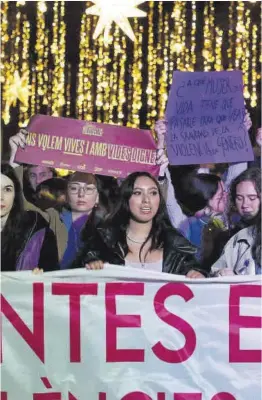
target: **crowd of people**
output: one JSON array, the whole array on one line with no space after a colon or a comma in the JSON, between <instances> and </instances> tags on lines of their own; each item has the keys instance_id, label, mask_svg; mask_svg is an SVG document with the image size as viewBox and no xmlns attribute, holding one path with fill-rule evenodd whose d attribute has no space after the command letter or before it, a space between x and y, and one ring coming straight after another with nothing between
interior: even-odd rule
<instances>
[{"instance_id":1,"label":"crowd of people","mask_svg":"<svg viewBox=\"0 0 262 400\"><path fill-rule=\"evenodd\" d=\"M72 268L101 269L107 263L140 269L184 275L190 278L201 278L228 275L248 275L261 274L261 177L260 154L256 149L255 161L231 164L176 166L169 165L165 147L167 121L161 120L154 125L158 140L157 163L161 168L157 179L148 173L139 171L132 173L120 183L116 178L81 172L73 172L62 178L56 176L56 171L47 167L15 164L16 149L25 147L27 131L23 129L10 138L10 162L1 164L1 229L2 271L40 270L47 271ZM257 133L257 147L261 147L261 128ZM248 130L252 124L248 114L244 122Z\"/></svg>"}]
</instances>

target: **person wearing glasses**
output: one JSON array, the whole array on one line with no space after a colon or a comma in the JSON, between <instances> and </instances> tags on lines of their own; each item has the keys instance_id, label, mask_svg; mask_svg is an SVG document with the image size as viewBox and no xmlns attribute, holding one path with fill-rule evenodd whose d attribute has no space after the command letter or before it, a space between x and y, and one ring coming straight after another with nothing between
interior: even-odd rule
<instances>
[{"instance_id":1,"label":"person wearing glasses","mask_svg":"<svg viewBox=\"0 0 262 400\"><path fill-rule=\"evenodd\" d=\"M87 220L89 220L91 226L96 223L108 213L107 207L108 205L102 192L100 181L95 175L89 173L79 172L75 172L69 178L67 182L66 193L66 204L60 211L54 208L49 208L44 211L34 205L28 203L24 197L24 206L26 210L33 210L38 212L45 218L56 237L59 259L59 264L61 269L67 269L72 263L79 251L82 243L81 234ZM18 147L24 148L27 131L23 130L16 135L16 140L11 141L16 144L16 149L12 151L9 164L16 169L20 170L19 165L14 163L15 154ZM20 171L17 174L21 181Z\"/></svg>"}]
</instances>

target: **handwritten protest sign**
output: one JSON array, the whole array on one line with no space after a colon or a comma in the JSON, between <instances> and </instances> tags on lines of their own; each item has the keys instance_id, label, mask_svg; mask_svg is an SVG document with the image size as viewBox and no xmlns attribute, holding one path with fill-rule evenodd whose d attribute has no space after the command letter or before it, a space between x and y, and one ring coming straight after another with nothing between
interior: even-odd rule
<instances>
[{"instance_id":1,"label":"handwritten protest sign","mask_svg":"<svg viewBox=\"0 0 262 400\"><path fill-rule=\"evenodd\" d=\"M173 73L173 81L169 96L166 113L166 117L168 121L167 148L169 162L174 165L233 162L254 160L253 153L247 130L244 125L245 109L243 96L242 71L200 72L178 72Z\"/></svg>"},{"instance_id":2,"label":"handwritten protest sign","mask_svg":"<svg viewBox=\"0 0 262 400\"><path fill-rule=\"evenodd\" d=\"M16 155L16 162L25 163L87 172L118 177L125 177L130 173L137 171L146 171L156 176L159 174L159 167L155 164L156 156L156 145L150 131L130 128L113 125L89 122L67 118L54 117L41 115L36 115L30 121L28 128L29 134L27 138L27 145L25 149L19 148Z\"/></svg>"},{"instance_id":3,"label":"handwritten protest sign","mask_svg":"<svg viewBox=\"0 0 262 400\"><path fill-rule=\"evenodd\" d=\"M261 280L259 276L242 276L218 278L207 280L192 280L181 276L107 265L102 271L67 270L35 276L30 272L3 273L1 288L1 399L14 400L248 400L259 400L261 394Z\"/></svg>"}]
</instances>

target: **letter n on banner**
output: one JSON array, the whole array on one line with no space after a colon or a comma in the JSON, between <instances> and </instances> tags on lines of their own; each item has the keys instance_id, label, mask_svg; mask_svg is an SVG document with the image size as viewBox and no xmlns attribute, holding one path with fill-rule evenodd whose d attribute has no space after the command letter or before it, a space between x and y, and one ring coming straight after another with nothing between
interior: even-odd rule
<instances>
[{"instance_id":1,"label":"letter n on banner","mask_svg":"<svg viewBox=\"0 0 262 400\"><path fill-rule=\"evenodd\" d=\"M45 358L44 349L44 287L43 283L33 283L33 331L31 331L11 305L5 298L1 293L1 311L5 317L6 317L16 330L29 346L40 360L44 363ZM1 325L1 340L2 338L2 323ZM1 363L2 361L2 353L1 356Z\"/></svg>"}]
</instances>

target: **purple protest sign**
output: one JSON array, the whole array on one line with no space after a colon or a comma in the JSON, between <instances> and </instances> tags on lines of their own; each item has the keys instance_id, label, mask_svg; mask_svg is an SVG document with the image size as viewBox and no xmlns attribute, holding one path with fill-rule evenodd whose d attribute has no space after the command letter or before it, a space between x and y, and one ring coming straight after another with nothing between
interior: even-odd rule
<instances>
[{"instance_id":1,"label":"purple protest sign","mask_svg":"<svg viewBox=\"0 0 262 400\"><path fill-rule=\"evenodd\" d=\"M27 129L29 133L27 139L27 145L25 149L19 148L16 155L16 161L20 163L26 163L36 165L42 165L51 167L81 171L124 178L129 174L136 171L146 171L158 177L159 171L159 166L156 166L156 145L150 131L130 128L113 125L90 122L66 118L37 115L31 119Z\"/></svg>"},{"instance_id":2,"label":"purple protest sign","mask_svg":"<svg viewBox=\"0 0 262 400\"><path fill-rule=\"evenodd\" d=\"M169 95L166 113L166 119L168 120L167 149L170 164L175 165L233 162L249 161L254 159L253 152L248 133L244 125L245 110L243 94L242 71L202 72L182 72L176 71L173 75L173 81Z\"/></svg>"}]
</instances>

